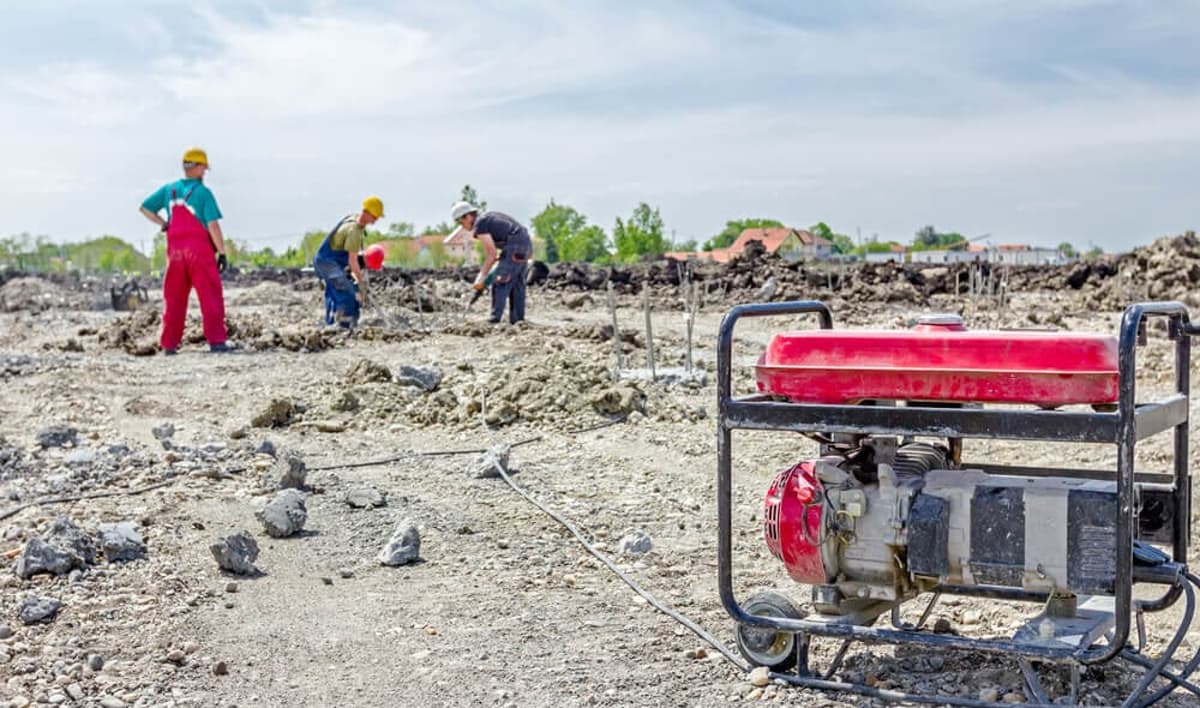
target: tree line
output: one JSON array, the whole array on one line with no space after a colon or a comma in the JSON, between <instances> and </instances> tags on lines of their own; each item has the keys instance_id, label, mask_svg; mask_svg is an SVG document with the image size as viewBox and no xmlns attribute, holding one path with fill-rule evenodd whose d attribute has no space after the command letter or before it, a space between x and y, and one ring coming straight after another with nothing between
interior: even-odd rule
<instances>
[{"instance_id":1,"label":"tree line","mask_svg":"<svg viewBox=\"0 0 1200 708\"><path fill-rule=\"evenodd\" d=\"M553 199L528 221L534 239L535 257L546 262L628 263L663 255L669 251L697 251L696 240L675 240L668 235L659 209L644 202L638 204L627 217L617 217L609 231L573 207ZM120 238L108 235L78 243L56 243L45 236L18 235L0 239L0 267L39 271L76 270L129 273L164 270L166 262L165 234L157 234L150 253L144 254ZM412 222L392 222L386 230L367 229L366 244L385 242L390 245L386 264L399 267L438 267L461 264L463 257L450 254L440 240L421 236L448 236L457 227L447 222L432 224L418 230ZM875 236L860 243L822 221L809 226L807 231L830 242L832 253L848 257L861 257L868 253L889 252L901 247L910 251L965 247L972 241L957 231L940 231L931 225L918 229L910 242L884 241ZM328 231L312 230L300 236L296 244L278 252L270 247L254 248L247 240L227 239L230 263L243 268L296 268L308 265ZM785 223L767 217L728 220L720 231L703 242L700 251L728 248L747 229L786 227ZM463 186L459 197L486 210L486 202L470 184ZM1097 247L1083 254L1065 241L1057 247L1068 257L1097 257L1102 251Z\"/></svg>"}]
</instances>

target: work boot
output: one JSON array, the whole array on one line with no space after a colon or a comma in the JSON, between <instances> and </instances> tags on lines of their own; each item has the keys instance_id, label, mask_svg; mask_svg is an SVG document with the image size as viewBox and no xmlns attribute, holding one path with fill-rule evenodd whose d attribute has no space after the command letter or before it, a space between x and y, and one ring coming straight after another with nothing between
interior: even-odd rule
<instances>
[{"instance_id":1,"label":"work boot","mask_svg":"<svg viewBox=\"0 0 1200 708\"><path fill-rule=\"evenodd\" d=\"M177 350L172 348L167 348L169 349L164 349L163 354L166 356L173 356L177 354Z\"/></svg>"},{"instance_id":2,"label":"work boot","mask_svg":"<svg viewBox=\"0 0 1200 708\"><path fill-rule=\"evenodd\" d=\"M234 351L237 347L229 345L227 342L220 342L222 343L210 344L210 352L215 353L226 353Z\"/></svg>"}]
</instances>

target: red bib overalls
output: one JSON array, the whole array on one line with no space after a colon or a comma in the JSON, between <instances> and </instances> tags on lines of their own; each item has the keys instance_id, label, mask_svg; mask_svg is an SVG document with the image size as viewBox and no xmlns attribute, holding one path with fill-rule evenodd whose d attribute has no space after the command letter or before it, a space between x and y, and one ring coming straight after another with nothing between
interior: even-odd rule
<instances>
[{"instance_id":1,"label":"red bib overalls","mask_svg":"<svg viewBox=\"0 0 1200 708\"><path fill-rule=\"evenodd\" d=\"M191 192L179 199L171 189L170 217L167 233L167 266L163 284L164 307L162 332L160 342L163 349L177 350L183 337L190 291L195 288L202 315L204 336L210 345L223 343L227 340L222 285L210 235L206 227L192 212L185 201Z\"/></svg>"}]
</instances>

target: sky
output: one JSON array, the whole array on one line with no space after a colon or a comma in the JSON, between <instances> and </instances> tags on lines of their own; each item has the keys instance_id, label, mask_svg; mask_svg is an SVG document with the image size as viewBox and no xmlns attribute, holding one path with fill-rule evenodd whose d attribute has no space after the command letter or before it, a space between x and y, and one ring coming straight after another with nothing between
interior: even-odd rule
<instances>
[{"instance_id":1,"label":"sky","mask_svg":"<svg viewBox=\"0 0 1200 708\"><path fill-rule=\"evenodd\" d=\"M657 207L675 240L704 240L738 217L774 218L800 228L822 221L854 237L907 241L925 224L995 243L1073 244L1120 250L1198 226L1196 165L1200 165L1200 0L1141 2L1090 0L886 0L837 3L752 0L532 0L422 1L236 0L152 1L0 0L0 235L27 232L72 241L112 233L141 246L156 230L136 212L145 195L178 176L182 150L195 144L207 149L213 168L207 179L223 211L225 235L253 246L287 247L307 230L330 227L371 193L384 198L387 222L441 223L466 182L494 208L526 221L552 199L572 206L608 230L642 201Z\"/></svg>"}]
</instances>

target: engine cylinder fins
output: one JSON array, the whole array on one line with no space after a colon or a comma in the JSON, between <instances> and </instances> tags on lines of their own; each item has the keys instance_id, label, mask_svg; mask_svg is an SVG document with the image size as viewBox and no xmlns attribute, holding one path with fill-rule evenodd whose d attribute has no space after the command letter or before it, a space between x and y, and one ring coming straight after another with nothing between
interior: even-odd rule
<instances>
[{"instance_id":1,"label":"engine cylinder fins","mask_svg":"<svg viewBox=\"0 0 1200 708\"><path fill-rule=\"evenodd\" d=\"M903 445L896 451L892 469L898 474L905 474L922 476L932 470L937 469L945 469L948 465L948 457L949 451L944 446L921 442L914 442Z\"/></svg>"},{"instance_id":2,"label":"engine cylinder fins","mask_svg":"<svg viewBox=\"0 0 1200 708\"><path fill-rule=\"evenodd\" d=\"M739 652L752 666L764 666L774 671L785 671L795 666L797 661L796 637L794 633L770 629L757 628L738 624L735 628L735 638ZM786 597L778 593L769 591L755 594L742 606L746 612L754 615L793 619L803 619L805 615Z\"/></svg>"}]
</instances>

